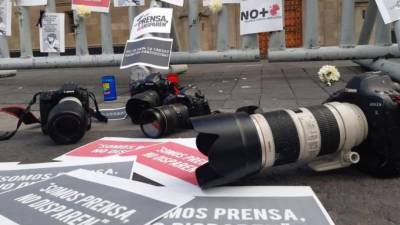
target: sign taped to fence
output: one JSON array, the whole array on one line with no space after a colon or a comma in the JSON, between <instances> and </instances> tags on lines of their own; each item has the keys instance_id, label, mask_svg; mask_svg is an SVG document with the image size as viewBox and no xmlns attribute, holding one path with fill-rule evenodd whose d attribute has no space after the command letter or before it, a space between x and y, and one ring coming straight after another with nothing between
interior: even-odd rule
<instances>
[{"instance_id":1,"label":"sign taped to fence","mask_svg":"<svg viewBox=\"0 0 400 225\"><path fill-rule=\"evenodd\" d=\"M241 0L222 0L222 3L225 4L237 4L241 2ZM209 6L211 4L212 0L203 0L203 6Z\"/></svg>"},{"instance_id":2,"label":"sign taped to fence","mask_svg":"<svg viewBox=\"0 0 400 225\"><path fill-rule=\"evenodd\" d=\"M0 195L0 224L8 224L31 225L34 220L34 224L47 225L96 224L100 225L111 224L115 225L132 224L140 224L147 225L161 217L172 210L194 199L188 196L170 191L168 189L97 173L92 172L85 170L77 170L72 172L13 191L4 193Z\"/></svg>"},{"instance_id":3,"label":"sign taped to fence","mask_svg":"<svg viewBox=\"0 0 400 225\"><path fill-rule=\"evenodd\" d=\"M127 179L131 179L133 174L133 167L135 158L112 158L114 159L103 160L99 160L95 162L57 162L33 164L13 165L6 167L0 167L0 193L24 187L57 176L63 173L67 173L79 169L84 169Z\"/></svg>"},{"instance_id":4,"label":"sign taped to fence","mask_svg":"<svg viewBox=\"0 0 400 225\"><path fill-rule=\"evenodd\" d=\"M167 3L183 7L184 3L184 0L161 0Z\"/></svg>"},{"instance_id":5,"label":"sign taped to fence","mask_svg":"<svg viewBox=\"0 0 400 225\"><path fill-rule=\"evenodd\" d=\"M11 0L3 0L1 1L0 2L0 35L3 36L11 36L11 27L12 23L11 19L13 18L11 17L12 11L12 5Z\"/></svg>"},{"instance_id":6,"label":"sign taped to fence","mask_svg":"<svg viewBox=\"0 0 400 225\"><path fill-rule=\"evenodd\" d=\"M60 52L65 52L65 26L64 22L65 18L65 13L45 13L42 19L42 24L39 28L40 42L40 51L49 53Z\"/></svg>"},{"instance_id":7,"label":"sign taped to fence","mask_svg":"<svg viewBox=\"0 0 400 225\"><path fill-rule=\"evenodd\" d=\"M47 5L47 0L16 0L16 5L19 6L34 6L43 5Z\"/></svg>"},{"instance_id":8,"label":"sign taped to fence","mask_svg":"<svg viewBox=\"0 0 400 225\"><path fill-rule=\"evenodd\" d=\"M243 0L240 5L240 31L241 35L252 34L256 33L276 31L283 30L283 11L282 0L267 0L263 1L257 0Z\"/></svg>"},{"instance_id":9,"label":"sign taped to fence","mask_svg":"<svg viewBox=\"0 0 400 225\"><path fill-rule=\"evenodd\" d=\"M146 66L159 69L168 69L169 67L172 48L173 39L165 38L151 37L147 37L134 40L129 40L126 45L123 57L120 68L124 69L139 65Z\"/></svg>"},{"instance_id":10,"label":"sign taped to fence","mask_svg":"<svg viewBox=\"0 0 400 225\"><path fill-rule=\"evenodd\" d=\"M254 187L250 186L248 187L231 187L213 188L197 195L195 199L169 214L162 219L153 224L156 225L181 225L216 224L247 225L259 224L272 225L334 225L332 220L310 187Z\"/></svg>"},{"instance_id":11,"label":"sign taped to fence","mask_svg":"<svg viewBox=\"0 0 400 225\"><path fill-rule=\"evenodd\" d=\"M134 21L130 36L130 40L133 40L145 34L152 33L170 33L171 29L173 10L172 8L151 8L134 17Z\"/></svg>"},{"instance_id":12,"label":"sign taped to fence","mask_svg":"<svg viewBox=\"0 0 400 225\"><path fill-rule=\"evenodd\" d=\"M72 10L77 10L79 6L84 6L88 7L89 10L93 12L99 12L108 13L109 11L110 4L111 0L72 0Z\"/></svg>"},{"instance_id":13,"label":"sign taped to fence","mask_svg":"<svg viewBox=\"0 0 400 225\"><path fill-rule=\"evenodd\" d=\"M142 6L146 3L145 2L144 0L114 0L114 6L117 7L135 6Z\"/></svg>"},{"instance_id":14,"label":"sign taped to fence","mask_svg":"<svg viewBox=\"0 0 400 225\"><path fill-rule=\"evenodd\" d=\"M387 24L391 23L400 19L400 0L375 0L381 15L385 23L386 24Z\"/></svg>"}]
</instances>

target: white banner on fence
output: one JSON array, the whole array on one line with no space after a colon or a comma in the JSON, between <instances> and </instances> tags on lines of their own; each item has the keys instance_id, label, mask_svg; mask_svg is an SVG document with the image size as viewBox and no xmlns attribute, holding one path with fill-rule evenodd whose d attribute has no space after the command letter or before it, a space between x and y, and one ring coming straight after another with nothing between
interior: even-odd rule
<instances>
[{"instance_id":1,"label":"white banner on fence","mask_svg":"<svg viewBox=\"0 0 400 225\"><path fill-rule=\"evenodd\" d=\"M381 15L385 23L386 24L387 24L391 23L400 19L400 0L375 0L378 7Z\"/></svg>"},{"instance_id":2,"label":"white banner on fence","mask_svg":"<svg viewBox=\"0 0 400 225\"><path fill-rule=\"evenodd\" d=\"M43 5L47 5L47 0L16 0L16 5L19 6L34 6Z\"/></svg>"},{"instance_id":3,"label":"white banner on fence","mask_svg":"<svg viewBox=\"0 0 400 225\"><path fill-rule=\"evenodd\" d=\"M88 7L89 10L93 12L99 12L108 13L109 11L110 4L111 0L72 0L72 7L71 5L72 10L77 10L79 6L84 6Z\"/></svg>"},{"instance_id":4,"label":"white banner on fence","mask_svg":"<svg viewBox=\"0 0 400 225\"><path fill-rule=\"evenodd\" d=\"M145 2L144 0L114 0L114 6L117 7L135 6L142 6L146 3Z\"/></svg>"},{"instance_id":5,"label":"white banner on fence","mask_svg":"<svg viewBox=\"0 0 400 225\"><path fill-rule=\"evenodd\" d=\"M0 36L11 36L11 23L12 5L11 0L3 0L1 1L0 2Z\"/></svg>"},{"instance_id":6,"label":"white banner on fence","mask_svg":"<svg viewBox=\"0 0 400 225\"><path fill-rule=\"evenodd\" d=\"M145 34L152 33L170 33L171 29L173 10L172 8L150 8L140 14L134 18L133 26L131 30L130 39L131 40L135 39Z\"/></svg>"},{"instance_id":7,"label":"white banner on fence","mask_svg":"<svg viewBox=\"0 0 400 225\"><path fill-rule=\"evenodd\" d=\"M241 0L223 0L223 3L226 4L236 4L241 3Z\"/></svg>"},{"instance_id":8,"label":"white banner on fence","mask_svg":"<svg viewBox=\"0 0 400 225\"><path fill-rule=\"evenodd\" d=\"M175 5L180 6L182 7L184 4L184 0L161 0L167 3Z\"/></svg>"},{"instance_id":9,"label":"white banner on fence","mask_svg":"<svg viewBox=\"0 0 400 225\"><path fill-rule=\"evenodd\" d=\"M243 0L240 5L241 6L240 13L240 31L241 35L251 34L258 33L283 30L283 12L282 0L267 0L263 1L257 0Z\"/></svg>"},{"instance_id":10,"label":"white banner on fence","mask_svg":"<svg viewBox=\"0 0 400 225\"><path fill-rule=\"evenodd\" d=\"M42 19L42 25L39 29L40 41L40 51L49 53L60 52L65 52L65 26L64 22L65 18L65 13L45 13Z\"/></svg>"}]
</instances>

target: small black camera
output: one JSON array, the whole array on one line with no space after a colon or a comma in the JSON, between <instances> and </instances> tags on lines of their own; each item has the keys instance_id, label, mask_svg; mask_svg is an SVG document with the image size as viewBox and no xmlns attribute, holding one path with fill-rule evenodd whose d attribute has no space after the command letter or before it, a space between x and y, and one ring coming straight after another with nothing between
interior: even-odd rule
<instances>
[{"instance_id":1,"label":"small black camera","mask_svg":"<svg viewBox=\"0 0 400 225\"><path fill-rule=\"evenodd\" d=\"M139 81L131 83L130 87L131 99L127 102L126 107L126 111L129 116L134 124L140 124L140 119L143 111L147 110L147 109L160 106L168 96L176 94L179 90L173 83L168 80L164 78L159 74L152 74L143 81Z\"/></svg>"},{"instance_id":2,"label":"small black camera","mask_svg":"<svg viewBox=\"0 0 400 225\"><path fill-rule=\"evenodd\" d=\"M173 133L177 129L189 129L193 128L189 119L193 117L205 115L209 115L211 112L208 101L205 97L199 90L192 89L182 90L181 94L174 96L170 96L165 99L163 106L149 109L143 112L141 119L141 129L146 136L152 138L158 138Z\"/></svg>"},{"instance_id":3,"label":"small black camera","mask_svg":"<svg viewBox=\"0 0 400 225\"><path fill-rule=\"evenodd\" d=\"M72 144L77 142L84 136L85 132L91 128L90 97L90 92L73 83L68 83L63 85L60 89L55 91L41 92L40 95L40 112L42 128L43 133L50 136L52 140L58 144Z\"/></svg>"}]
</instances>

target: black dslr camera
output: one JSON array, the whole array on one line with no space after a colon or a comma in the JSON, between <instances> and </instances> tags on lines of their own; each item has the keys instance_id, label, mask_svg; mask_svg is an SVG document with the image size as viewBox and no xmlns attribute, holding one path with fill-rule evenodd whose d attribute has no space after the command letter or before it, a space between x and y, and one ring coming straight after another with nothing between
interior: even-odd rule
<instances>
[{"instance_id":1,"label":"black dslr camera","mask_svg":"<svg viewBox=\"0 0 400 225\"><path fill-rule=\"evenodd\" d=\"M191 89L186 90L182 90L181 93L175 96L170 96L165 99L163 106L152 108L144 111L141 117L141 129L146 136L152 138L158 138L173 133L177 129L189 129L193 128L189 119L193 117L205 115L209 115L211 112L208 102L204 95L199 90Z\"/></svg>"},{"instance_id":2,"label":"black dslr camera","mask_svg":"<svg viewBox=\"0 0 400 225\"><path fill-rule=\"evenodd\" d=\"M50 136L57 144L72 144L77 142L84 136L85 132L91 128L90 94L86 89L82 88L75 84L71 83L68 83L63 85L60 89L55 91L41 92L40 95L40 112L42 128L43 133Z\"/></svg>"},{"instance_id":3,"label":"black dslr camera","mask_svg":"<svg viewBox=\"0 0 400 225\"><path fill-rule=\"evenodd\" d=\"M324 171L346 167L356 164L363 170L371 174L382 177L400 176L400 85L392 81L389 76L371 75L365 75L352 79L344 89L336 93L322 105L291 110L287 109L260 113L254 110L242 111L232 114L223 114L193 118L192 123L195 130L199 132L196 143L199 150L209 158L209 162L196 170L198 182L203 188L226 184L260 172L272 167L297 162L306 162L314 171Z\"/></svg>"},{"instance_id":4,"label":"black dslr camera","mask_svg":"<svg viewBox=\"0 0 400 225\"><path fill-rule=\"evenodd\" d=\"M134 124L139 124L142 112L150 108L155 107L162 105L164 99L171 95L175 95L179 90L173 83L168 80L163 78L160 74L152 74L143 81L134 82L130 86L131 99L127 102L126 107L126 111L129 116Z\"/></svg>"}]
</instances>

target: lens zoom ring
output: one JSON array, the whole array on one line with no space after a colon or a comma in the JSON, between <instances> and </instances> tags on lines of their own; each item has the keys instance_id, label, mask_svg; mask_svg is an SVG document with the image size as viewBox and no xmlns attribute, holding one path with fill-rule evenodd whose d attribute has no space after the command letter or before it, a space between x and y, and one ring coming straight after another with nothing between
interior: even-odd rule
<instances>
[{"instance_id":1,"label":"lens zoom ring","mask_svg":"<svg viewBox=\"0 0 400 225\"><path fill-rule=\"evenodd\" d=\"M298 133L295 125L292 119L289 114L285 111L277 111L263 114L266 119L270 125L273 136L275 146L276 158L274 166L276 166L295 162L297 161L300 153L300 143Z\"/></svg>"},{"instance_id":2,"label":"lens zoom ring","mask_svg":"<svg viewBox=\"0 0 400 225\"><path fill-rule=\"evenodd\" d=\"M323 106L317 106L313 107L308 108L312 113L317 121L320 130L321 136L321 148L319 156L330 154L336 152L339 146L340 142L340 132L338 124L334 115L327 107Z\"/></svg>"}]
</instances>

